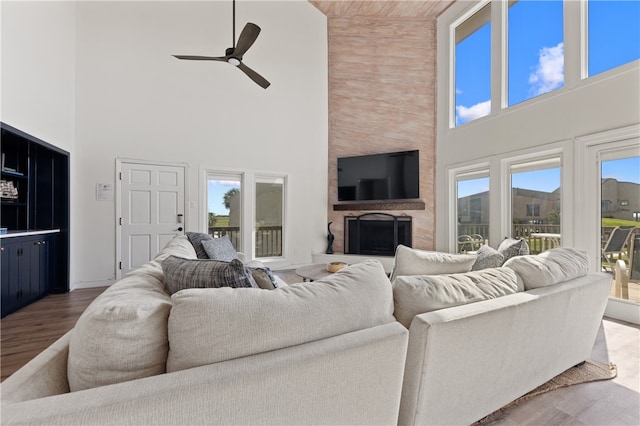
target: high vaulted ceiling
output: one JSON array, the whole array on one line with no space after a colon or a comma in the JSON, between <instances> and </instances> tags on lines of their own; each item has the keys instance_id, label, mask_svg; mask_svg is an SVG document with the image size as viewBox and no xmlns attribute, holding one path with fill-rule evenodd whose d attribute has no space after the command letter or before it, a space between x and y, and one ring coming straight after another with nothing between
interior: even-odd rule
<instances>
[{"instance_id":1,"label":"high vaulted ceiling","mask_svg":"<svg viewBox=\"0 0 640 426\"><path fill-rule=\"evenodd\" d=\"M372 17L415 18L419 19L432 18L436 17L454 2L454 0L362 0L358 1L342 0L307 0L328 17L350 17L363 16Z\"/></svg>"}]
</instances>

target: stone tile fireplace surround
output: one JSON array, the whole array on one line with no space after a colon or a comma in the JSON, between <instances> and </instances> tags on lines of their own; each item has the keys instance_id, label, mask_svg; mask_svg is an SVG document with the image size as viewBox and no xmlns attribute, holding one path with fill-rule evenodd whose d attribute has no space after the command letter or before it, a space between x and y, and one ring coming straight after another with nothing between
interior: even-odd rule
<instances>
[{"instance_id":1,"label":"stone tile fireplace surround","mask_svg":"<svg viewBox=\"0 0 640 426\"><path fill-rule=\"evenodd\" d=\"M396 216L407 215L412 217L412 247L425 250L433 250L435 246L435 194L436 56L436 24L434 12L418 10L406 16L335 16L328 12L329 99L328 188L328 221L333 223L331 229L335 237L333 248L336 257L344 253L344 217L373 212L389 213ZM418 200L379 203L357 204L339 203L337 191L337 158L342 157L419 149L420 185L420 196ZM324 262L329 255L314 256L314 262ZM420 3L420 8L431 7L432 2ZM385 256L380 258L387 269Z\"/></svg>"}]
</instances>

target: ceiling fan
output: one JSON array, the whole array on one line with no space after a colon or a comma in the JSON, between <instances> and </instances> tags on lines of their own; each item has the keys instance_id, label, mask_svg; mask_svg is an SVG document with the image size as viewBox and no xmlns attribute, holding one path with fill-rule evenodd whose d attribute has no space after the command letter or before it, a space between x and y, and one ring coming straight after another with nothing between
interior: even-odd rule
<instances>
[{"instance_id":1,"label":"ceiling fan","mask_svg":"<svg viewBox=\"0 0 640 426\"><path fill-rule=\"evenodd\" d=\"M217 57L186 55L172 55L176 58L186 60L193 60L216 61L226 62L237 67L256 83L265 89L270 85L270 82L242 62L243 56L256 40L261 30L260 27L252 23L247 23L243 29L236 43L235 38L235 0L233 0L233 43L232 47L226 49L225 56Z\"/></svg>"}]
</instances>

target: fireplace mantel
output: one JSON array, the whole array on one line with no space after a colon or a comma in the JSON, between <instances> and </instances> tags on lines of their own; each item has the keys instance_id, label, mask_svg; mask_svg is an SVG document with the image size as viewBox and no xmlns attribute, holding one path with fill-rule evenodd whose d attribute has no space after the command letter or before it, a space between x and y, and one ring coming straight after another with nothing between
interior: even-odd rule
<instances>
[{"instance_id":1,"label":"fireplace mantel","mask_svg":"<svg viewBox=\"0 0 640 426\"><path fill-rule=\"evenodd\" d=\"M389 201L387 202L377 202L355 203L333 204L333 211L364 211L387 210L425 210L425 201Z\"/></svg>"}]
</instances>

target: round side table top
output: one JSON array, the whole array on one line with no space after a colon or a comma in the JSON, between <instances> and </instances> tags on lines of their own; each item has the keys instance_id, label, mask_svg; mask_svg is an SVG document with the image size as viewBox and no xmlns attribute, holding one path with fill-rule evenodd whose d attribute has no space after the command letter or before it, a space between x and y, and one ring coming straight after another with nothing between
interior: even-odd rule
<instances>
[{"instance_id":1,"label":"round side table top","mask_svg":"<svg viewBox=\"0 0 640 426\"><path fill-rule=\"evenodd\" d=\"M303 278L304 281L313 281L322 279L333 274L333 273L327 271L326 264L312 264L300 267L295 270L295 273Z\"/></svg>"}]
</instances>

